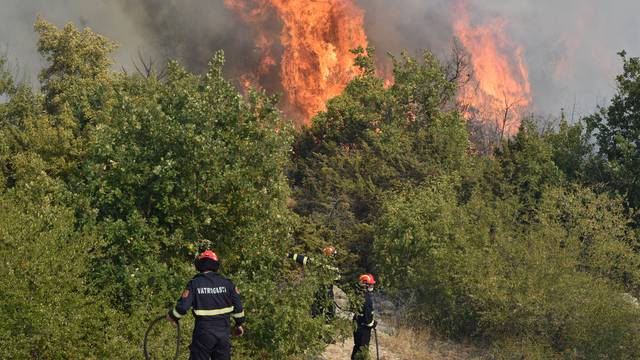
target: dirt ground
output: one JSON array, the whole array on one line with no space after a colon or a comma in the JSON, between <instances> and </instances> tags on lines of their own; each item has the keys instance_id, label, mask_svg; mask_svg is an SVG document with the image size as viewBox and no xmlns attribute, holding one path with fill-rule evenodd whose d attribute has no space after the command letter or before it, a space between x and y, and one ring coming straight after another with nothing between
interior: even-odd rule
<instances>
[{"instance_id":1,"label":"dirt ground","mask_svg":"<svg viewBox=\"0 0 640 360\"><path fill-rule=\"evenodd\" d=\"M411 329L397 321L395 317L397 310L392 303L378 296L375 307L377 322L379 360L480 360L487 357L483 351L471 345L456 343L439 339L431 334L428 330L419 330ZM320 359L329 360L349 360L354 343L351 338L343 342L329 345ZM333 287L338 307L337 316L350 320L354 314L340 310L348 308L347 297L339 288ZM372 360L376 360L376 344L373 332L369 350Z\"/></svg>"},{"instance_id":2,"label":"dirt ground","mask_svg":"<svg viewBox=\"0 0 640 360\"><path fill-rule=\"evenodd\" d=\"M443 341L432 338L427 332L421 332L405 329L396 329L393 334L389 334L379 331L378 335L380 360L479 360L483 358L481 351L470 346ZM337 343L328 346L323 354L324 360L337 360L350 359L353 344L350 340L343 343ZM373 334L370 346L371 360L376 360L376 353L375 340Z\"/></svg>"}]
</instances>

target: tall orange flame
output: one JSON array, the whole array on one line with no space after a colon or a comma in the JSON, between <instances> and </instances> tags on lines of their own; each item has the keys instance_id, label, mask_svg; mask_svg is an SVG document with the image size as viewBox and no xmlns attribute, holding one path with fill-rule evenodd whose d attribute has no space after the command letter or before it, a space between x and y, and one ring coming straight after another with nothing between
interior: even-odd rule
<instances>
[{"instance_id":1,"label":"tall orange flame","mask_svg":"<svg viewBox=\"0 0 640 360\"><path fill-rule=\"evenodd\" d=\"M256 46L262 53L262 62L257 77L266 74L276 63L272 49L274 42L262 28L269 18L269 12L273 12L282 23L280 42L283 48L283 53L280 62L280 77L290 113L300 122L308 125L314 115L325 108L326 101L340 94L348 82L358 74L358 69L353 66L354 56L349 50L361 46L366 47L368 43L363 24L363 12L350 0L225 0L226 5L240 14L243 20L257 28L259 35L256 40Z\"/></svg>"},{"instance_id":2,"label":"tall orange flame","mask_svg":"<svg viewBox=\"0 0 640 360\"><path fill-rule=\"evenodd\" d=\"M460 90L459 101L463 106L466 117L478 120L494 121L501 136L516 134L521 122L521 113L531 102L531 94L528 71L523 56L523 51L521 47L511 42L505 33L505 23L504 19L498 19L483 26L472 27L466 7L460 2L456 9L456 19L453 25L454 31L456 36L470 55L471 63L476 86L465 86Z\"/></svg>"}]
</instances>

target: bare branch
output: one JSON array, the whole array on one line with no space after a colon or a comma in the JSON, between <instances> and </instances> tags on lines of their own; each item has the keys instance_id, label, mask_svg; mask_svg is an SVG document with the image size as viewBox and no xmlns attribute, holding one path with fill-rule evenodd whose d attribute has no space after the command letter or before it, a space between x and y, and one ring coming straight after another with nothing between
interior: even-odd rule
<instances>
[{"instance_id":1,"label":"bare branch","mask_svg":"<svg viewBox=\"0 0 640 360\"><path fill-rule=\"evenodd\" d=\"M161 67L159 70L157 69L156 62L154 58L150 56L146 58L142 51L138 49L137 59L132 60L133 65L137 73L141 76L145 78L149 78L154 77L158 79L163 79L166 74L166 66Z\"/></svg>"},{"instance_id":2,"label":"bare branch","mask_svg":"<svg viewBox=\"0 0 640 360\"><path fill-rule=\"evenodd\" d=\"M470 82L473 77L473 73L470 64L470 55L464 48L457 39L454 38L451 47L451 58L447 63L445 67L445 71L448 81L456 83L460 86L462 86Z\"/></svg>"}]
</instances>

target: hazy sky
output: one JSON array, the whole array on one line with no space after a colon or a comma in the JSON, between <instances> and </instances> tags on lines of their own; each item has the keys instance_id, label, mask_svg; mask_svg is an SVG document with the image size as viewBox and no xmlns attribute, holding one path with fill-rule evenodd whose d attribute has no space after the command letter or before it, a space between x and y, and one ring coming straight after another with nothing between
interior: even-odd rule
<instances>
[{"instance_id":1,"label":"hazy sky","mask_svg":"<svg viewBox=\"0 0 640 360\"><path fill-rule=\"evenodd\" d=\"M467 5L473 22L480 25L498 18L504 18L509 37L523 48L532 86L534 110L541 114L557 114L563 106L570 115L575 103L576 116L588 114L599 104L604 104L615 91L614 76L622 70L616 53L625 48L631 56L640 56L640 0L598 0L467 0ZM201 70L216 49L223 48L227 54L229 75L234 76L256 65L258 58L252 49L254 32L224 7L222 0L0 0L0 54L6 53L12 65L19 64L21 72L33 82L38 69L44 64L36 52L36 37L33 31L33 23L38 13L60 26L68 21L87 26L117 41L121 46L115 56L118 65L129 68L139 52L158 59L179 58L194 70ZM452 35L451 24L456 15L452 0L357 0L365 10L365 24L370 42L377 47L379 54L407 49L412 52L422 48L429 48L441 55L450 47ZM278 37L277 24L273 24L273 34Z\"/></svg>"},{"instance_id":2,"label":"hazy sky","mask_svg":"<svg viewBox=\"0 0 640 360\"><path fill-rule=\"evenodd\" d=\"M88 26L118 42L122 48L115 55L115 59L120 63L130 63L131 56L137 54L137 47L145 47L144 35L134 20L127 16L120 5L116 1L81 0L0 0L0 54L6 54L12 65L19 64L21 72L25 72L33 81L44 62L37 53L37 37L32 28L37 15L41 15L46 19L60 26L70 21L80 26Z\"/></svg>"}]
</instances>

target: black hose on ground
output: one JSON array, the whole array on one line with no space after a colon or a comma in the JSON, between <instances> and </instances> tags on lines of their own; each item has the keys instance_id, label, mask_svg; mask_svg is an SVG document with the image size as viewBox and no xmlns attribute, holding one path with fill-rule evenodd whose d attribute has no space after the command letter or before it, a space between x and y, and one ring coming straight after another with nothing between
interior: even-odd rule
<instances>
[{"instance_id":1,"label":"black hose on ground","mask_svg":"<svg viewBox=\"0 0 640 360\"><path fill-rule=\"evenodd\" d=\"M166 315L162 315L153 320L150 324L145 334L144 339L144 354L146 360L152 360L151 355L148 348L148 338L151 331L154 327L156 325L162 321L166 321ZM179 321L175 321L176 329L176 351L173 360L177 360L179 356L180 352L181 332L181 327Z\"/></svg>"}]
</instances>

